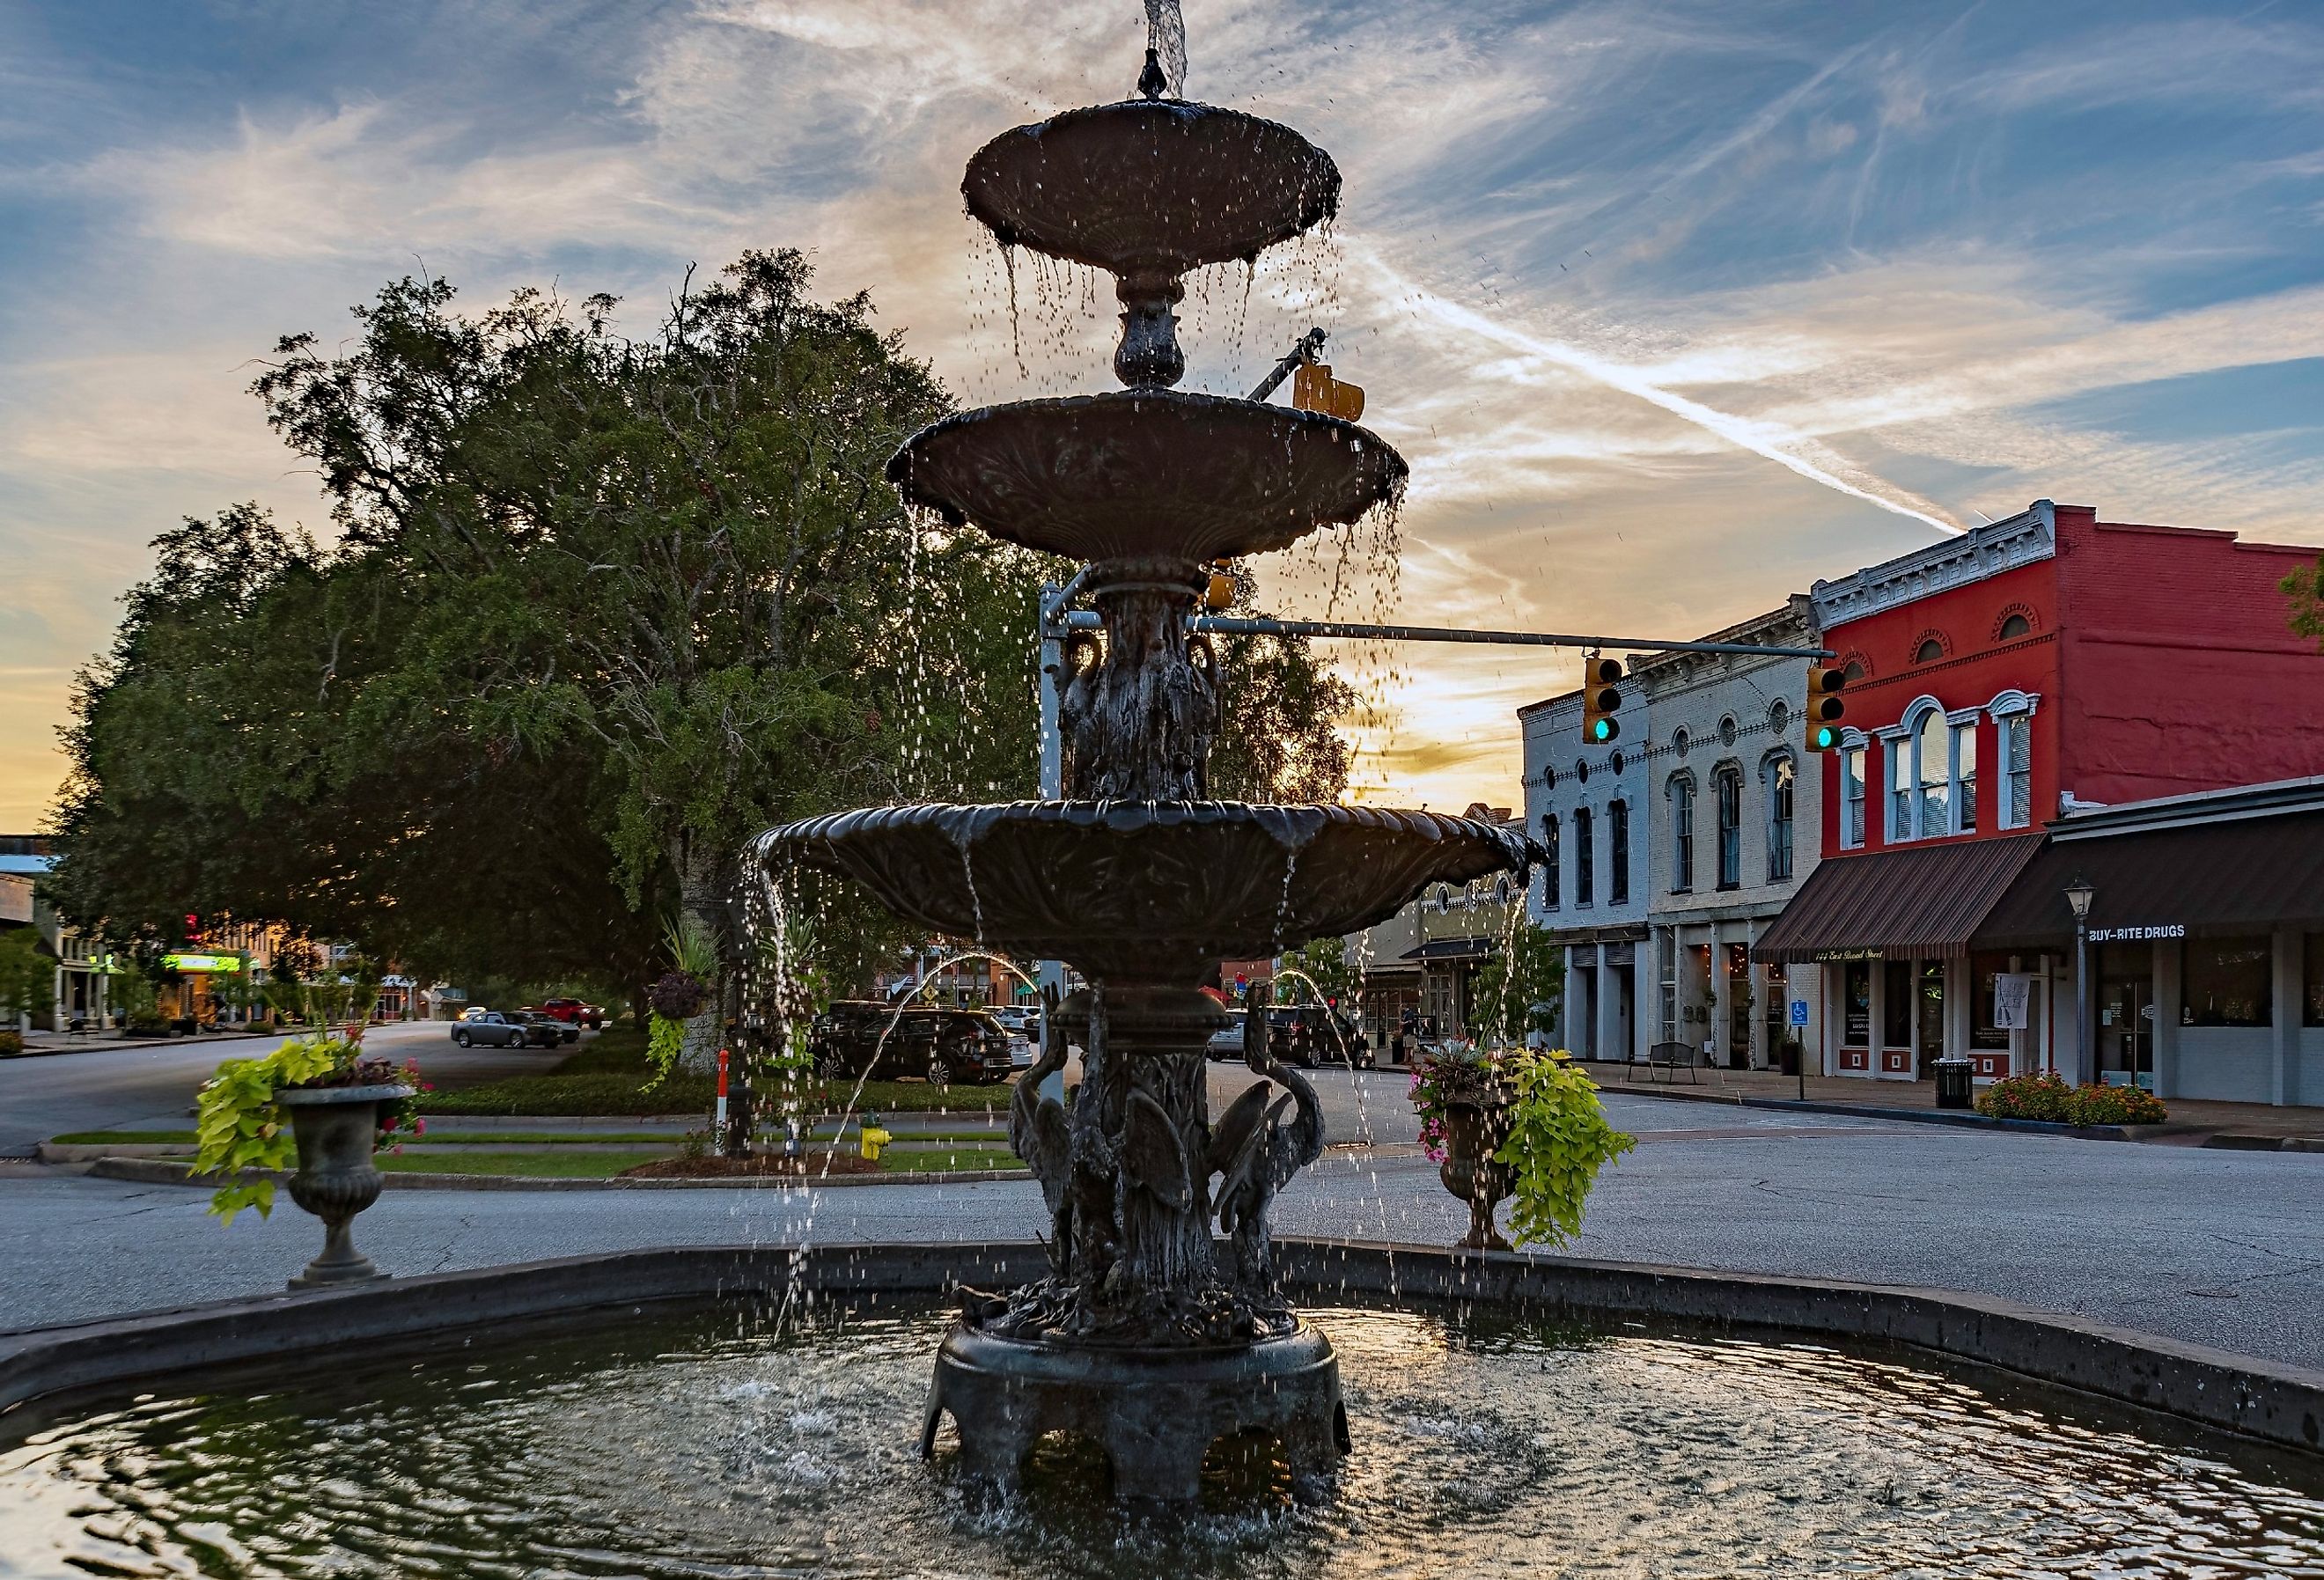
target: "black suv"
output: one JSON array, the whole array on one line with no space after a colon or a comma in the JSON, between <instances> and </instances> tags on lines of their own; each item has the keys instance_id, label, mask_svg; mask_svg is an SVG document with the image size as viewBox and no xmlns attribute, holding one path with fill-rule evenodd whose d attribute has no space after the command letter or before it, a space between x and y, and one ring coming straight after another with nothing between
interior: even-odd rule
<instances>
[{"instance_id":1,"label":"black suv","mask_svg":"<svg viewBox=\"0 0 2324 1580\"><path fill-rule=\"evenodd\" d=\"M1293 1006L1271 1006L1267 1012L1270 1026L1271 1053L1277 1061L1304 1067L1330 1067L1371 1068L1374 1061L1368 1040L1353 1021L1322 1004L1309 1003Z\"/></svg>"},{"instance_id":2,"label":"black suv","mask_svg":"<svg viewBox=\"0 0 2324 1580\"><path fill-rule=\"evenodd\" d=\"M935 1084L982 1084L1007 1079L1014 1070L1007 1033L991 1014L980 1011L915 1005L903 1008L871 1001L837 1001L812 1022L809 1045L817 1074L840 1076L921 1076Z\"/></svg>"}]
</instances>

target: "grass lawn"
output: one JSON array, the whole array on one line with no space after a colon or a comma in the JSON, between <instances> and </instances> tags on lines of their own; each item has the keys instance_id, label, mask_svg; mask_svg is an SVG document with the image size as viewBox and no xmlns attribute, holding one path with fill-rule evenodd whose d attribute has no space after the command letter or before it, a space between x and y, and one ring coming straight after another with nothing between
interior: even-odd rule
<instances>
[{"instance_id":1,"label":"grass lawn","mask_svg":"<svg viewBox=\"0 0 2324 1580\"><path fill-rule=\"evenodd\" d=\"M466 1145L488 1147L521 1147L591 1144L677 1145L678 1137L654 1132L491 1132L441 1130L432 1126L418 1145ZM195 1144L197 1138L193 1131L125 1131L72 1132L49 1138L51 1142L63 1145L152 1144Z\"/></svg>"},{"instance_id":2,"label":"grass lawn","mask_svg":"<svg viewBox=\"0 0 2324 1580\"><path fill-rule=\"evenodd\" d=\"M606 1178L643 1162L673 1155L674 1149L664 1147L605 1152L584 1152L555 1148L463 1151L423 1151L410 1149L401 1154L381 1153L375 1160L383 1172L492 1175L532 1178Z\"/></svg>"},{"instance_id":3,"label":"grass lawn","mask_svg":"<svg viewBox=\"0 0 2324 1580\"><path fill-rule=\"evenodd\" d=\"M560 1149L422 1151L414 1148L400 1154L382 1153L376 1160L383 1171L570 1178L609 1178L641 1163L675 1155L675 1149L666 1147L648 1150L584 1152ZM899 1173L973 1171L1022 1168L1019 1160L1005 1150L967 1149L939 1150L907 1150L890 1147L881 1160L883 1170Z\"/></svg>"},{"instance_id":4,"label":"grass lawn","mask_svg":"<svg viewBox=\"0 0 2324 1580\"><path fill-rule=\"evenodd\" d=\"M708 1115L715 1100L715 1076L674 1074L650 1092L642 1089L654 1073L645 1056L645 1033L632 1027L610 1029L579 1046L551 1072L514 1077L456 1091L425 1094L421 1111L431 1115L517 1115L538 1116ZM866 1083L853 1110L890 1114L918 1112L1005 1113L1010 1089L1007 1085L934 1086L923 1082L873 1081ZM854 1090L854 1082L801 1076L794 1097L804 1113L836 1113Z\"/></svg>"}]
</instances>

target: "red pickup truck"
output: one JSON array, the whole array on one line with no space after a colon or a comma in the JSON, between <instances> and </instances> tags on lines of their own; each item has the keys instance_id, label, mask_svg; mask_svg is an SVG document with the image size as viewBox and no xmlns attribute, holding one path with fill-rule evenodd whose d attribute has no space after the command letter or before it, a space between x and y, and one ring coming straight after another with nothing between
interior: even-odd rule
<instances>
[{"instance_id":1,"label":"red pickup truck","mask_svg":"<svg viewBox=\"0 0 2324 1580\"><path fill-rule=\"evenodd\" d=\"M592 1029L602 1029L603 1012L599 1007L571 998L550 998L536 1006L538 1012L558 1021Z\"/></svg>"}]
</instances>

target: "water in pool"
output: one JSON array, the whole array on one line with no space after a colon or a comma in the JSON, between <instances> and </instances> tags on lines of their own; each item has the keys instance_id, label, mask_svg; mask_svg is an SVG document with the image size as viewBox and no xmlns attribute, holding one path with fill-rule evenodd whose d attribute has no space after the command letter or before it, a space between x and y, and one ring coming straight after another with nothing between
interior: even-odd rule
<instances>
[{"instance_id":1,"label":"water in pool","mask_svg":"<svg viewBox=\"0 0 2324 1580\"><path fill-rule=\"evenodd\" d=\"M2023 1392L1985 1375L1928 1370L1897 1356L1628 1328L1592 1332L1410 1311L1324 1309L1313 1315L1339 1345L1355 1446L1335 1499L1319 1509L1295 1506L1266 1444L1216 1451L1201 1510L1171 1518L1120 1514L1106 1497L1102 1465L1067 1443L1043 1446L1021 1499L995 1504L914 1456L914 1431L943 1313L918 1307L762 1330L731 1309L643 1317L585 1332L444 1343L357 1369L226 1373L128 1403L55 1407L0 1421L0 1573L21 1575L942 1577L1240 1576L2324 1575L2324 1465L2098 1413L2069 1395Z\"/></svg>"}]
</instances>

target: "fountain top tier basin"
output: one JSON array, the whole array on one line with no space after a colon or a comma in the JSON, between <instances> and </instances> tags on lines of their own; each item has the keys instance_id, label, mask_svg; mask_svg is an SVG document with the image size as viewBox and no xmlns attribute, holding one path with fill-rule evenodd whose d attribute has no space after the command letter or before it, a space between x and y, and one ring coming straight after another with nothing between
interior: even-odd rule
<instances>
[{"instance_id":1,"label":"fountain top tier basin","mask_svg":"<svg viewBox=\"0 0 2324 1580\"><path fill-rule=\"evenodd\" d=\"M1408 470L1401 456L1367 429L1318 413L1234 398L1166 390L1136 390L1010 403L964 412L919 431L891 457L886 471L908 503L1025 546L1082 560L1160 557L1200 560L1281 550L1325 524L1350 524L1400 494Z\"/></svg>"},{"instance_id":2,"label":"fountain top tier basin","mask_svg":"<svg viewBox=\"0 0 2324 1580\"><path fill-rule=\"evenodd\" d=\"M1175 276L1204 265L1250 257L1331 217L1337 210L1342 179L1331 157L1287 126L1236 111L1169 100L1133 100L1078 109L1001 134L972 157L962 188L968 209L1005 245L1020 245L1120 275L1152 272Z\"/></svg>"},{"instance_id":3,"label":"fountain top tier basin","mask_svg":"<svg viewBox=\"0 0 2324 1580\"><path fill-rule=\"evenodd\" d=\"M778 828L760 837L761 860L799 862L858 880L894 913L939 931L1017 954L1065 960L1093 979L1193 986L1221 959L1265 957L1317 937L1346 935L1384 919L1426 885L1526 869L1530 849L1521 835L1488 822L1428 813L1329 805L1272 805L1215 801L1031 801L990 805L910 804L840 813Z\"/></svg>"}]
</instances>

